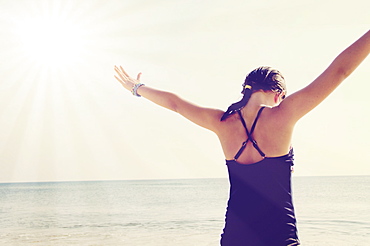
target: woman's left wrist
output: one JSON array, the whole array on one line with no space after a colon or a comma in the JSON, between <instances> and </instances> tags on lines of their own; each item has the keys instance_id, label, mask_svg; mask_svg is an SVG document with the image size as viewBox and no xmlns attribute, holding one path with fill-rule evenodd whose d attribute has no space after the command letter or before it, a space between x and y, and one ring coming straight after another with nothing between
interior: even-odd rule
<instances>
[{"instance_id":1,"label":"woman's left wrist","mask_svg":"<svg viewBox=\"0 0 370 246\"><path fill-rule=\"evenodd\" d=\"M132 87L131 92L132 94L137 97L141 97L142 96L138 94L137 91L141 86L145 86L145 84L141 83L137 83Z\"/></svg>"}]
</instances>

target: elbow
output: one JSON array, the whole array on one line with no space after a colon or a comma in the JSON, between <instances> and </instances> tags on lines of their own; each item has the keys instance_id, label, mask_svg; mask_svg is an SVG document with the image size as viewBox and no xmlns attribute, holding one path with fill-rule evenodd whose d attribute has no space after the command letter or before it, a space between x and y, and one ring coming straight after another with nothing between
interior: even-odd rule
<instances>
[{"instance_id":1,"label":"elbow","mask_svg":"<svg viewBox=\"0 0 370 246\"><path fill-rule=\"evenodd\" d=\"M343 80L350 76L350 74L354 71L350 69L345 67L340 67L336 72L337 75L340 80Z\"/></svg>"},{"instance_id":2,"label":"elbow","mask_svg":"<svg viewBox=\"0 0 370 246\"><path fill-rule=\"evenodd\" d=\"M170 110L175 111L173 112L179 113L179 109L178 104L177 102L179 101L179 97L176 95L172 93L168 92L167 93L167 104L166 102L167 106L166 107Z\"/></svg>"},{"instance_id":3,"label":"elbow","mask_svg":"<svg viewBox=\"0 0 370 246\"><path fill-rule=\"evenodd\" d=\"M171 104L169 107L169 109L177 113L179 113L179 109L177 105L175 104Z\"/></svg>"}]
</instances>

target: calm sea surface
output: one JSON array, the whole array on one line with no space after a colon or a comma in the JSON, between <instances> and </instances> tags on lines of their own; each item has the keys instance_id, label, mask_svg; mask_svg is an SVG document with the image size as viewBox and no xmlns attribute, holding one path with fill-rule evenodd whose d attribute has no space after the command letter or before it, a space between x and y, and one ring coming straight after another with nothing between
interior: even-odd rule
<instances>
[{"instance_id":1,"label":"calm sea surface","mask_svg":"<svg viewBox=\"0 0 370 246\"><path fill-rule=\"evenodd\" d=\"M0 245L104 245L187 246L217 246L222 231L229 187L227 179L195 179L191 180L161 180L127 181L69 182L0 184ZM299 233L302 245L349 246L370 245L370 176L355 176L351 177L293 177L294 197Z\"/></svg>"}]
</instances>

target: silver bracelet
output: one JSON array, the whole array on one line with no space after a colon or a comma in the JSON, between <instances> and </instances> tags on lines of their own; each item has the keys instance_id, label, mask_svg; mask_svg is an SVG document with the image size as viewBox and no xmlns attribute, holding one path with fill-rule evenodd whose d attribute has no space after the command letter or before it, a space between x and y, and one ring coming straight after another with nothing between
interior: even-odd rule
<instances>
[{"instance_id":1,"label":"silver bracelet","mask_svg":"<svg viewBox=\"0 0 370 246\"><path fill-rule=\"evenodd\" d=\"M140 87L145 85L146 84L138 83L136 84L135 84L131 91L134 96L141 97L141 95L137 94L138 87L139 89Z\"/></svg>"}]
</instances>

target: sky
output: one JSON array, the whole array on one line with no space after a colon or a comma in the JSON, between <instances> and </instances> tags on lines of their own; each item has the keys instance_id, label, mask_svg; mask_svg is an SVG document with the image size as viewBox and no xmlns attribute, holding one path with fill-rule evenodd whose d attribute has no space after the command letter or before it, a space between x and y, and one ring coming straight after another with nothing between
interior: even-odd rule
<instances>
[{"instance_id":1,"label":"sky","mask_svg":"<svg viewBox=\"0 0 370 246\"><path fill-rule=\"evenodd\" d=\"M282 72L287 82L288 94L300 89L316 78L338 54L368 30L370 26L370 2L365 0L342 1L326 0L315 1L231 0L181 0L63 1L58 0L0 1L0 182L23 182L146 179L207 178L227 178L227 172L221 147L214 133L195 125L173 112L159 107L143 98L135 98L114 79L114 65L121 65L133 76L142 71L142 82L150 86L174 92L184 98L202 106L224 109L240 98L241 85L247 73L257 67L264 65L275 67ZM370 131L369 93L370 89L370 58L366 59L349 78L325 101L301 120L296 127L293 142L295 153L295 176L360 175L370 175L369 159Z\"/></svg>"}]
</instances>

